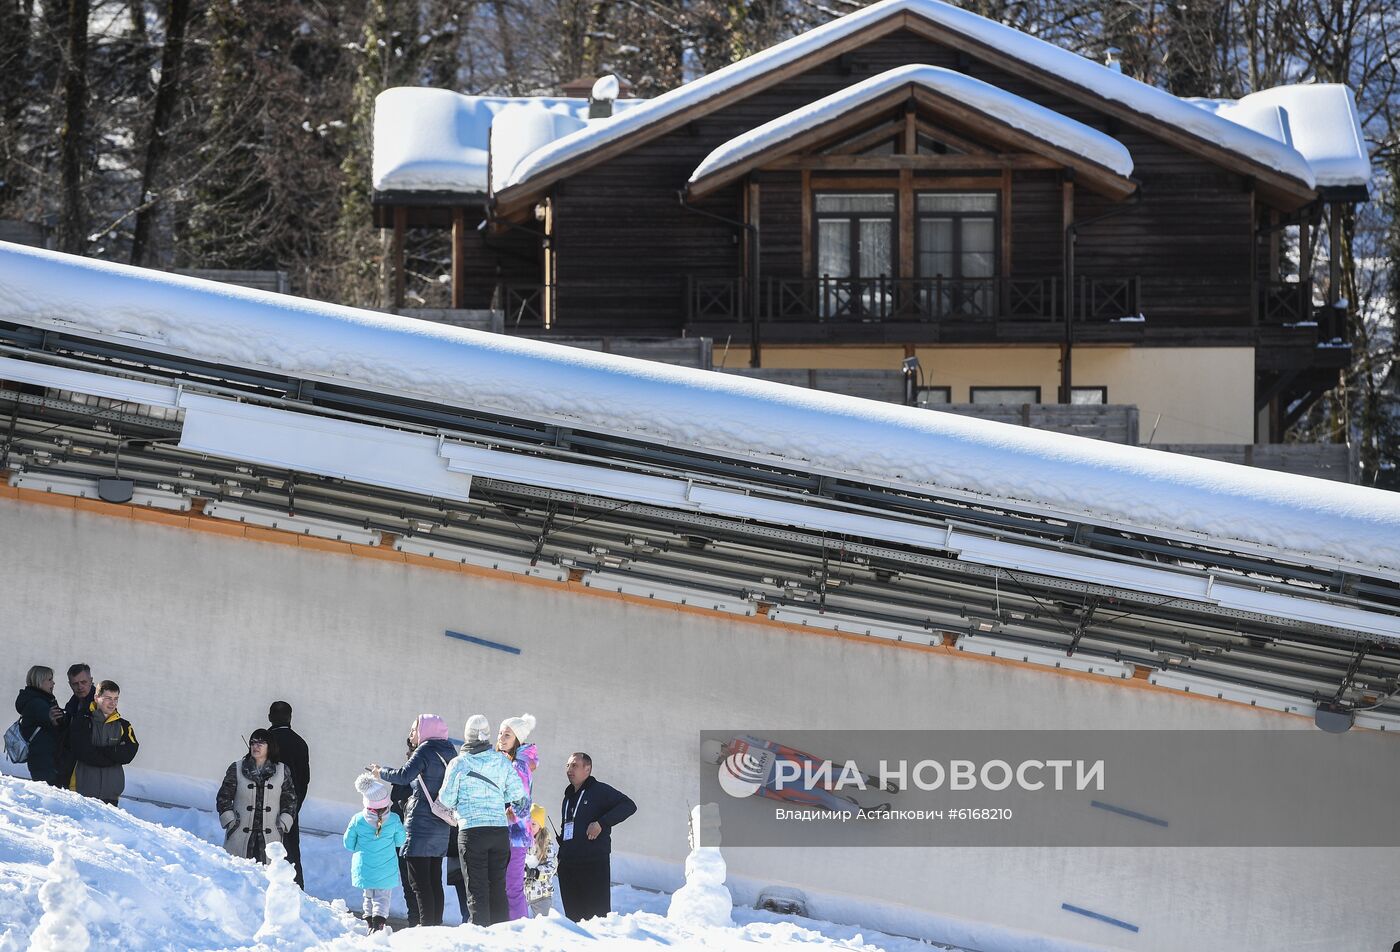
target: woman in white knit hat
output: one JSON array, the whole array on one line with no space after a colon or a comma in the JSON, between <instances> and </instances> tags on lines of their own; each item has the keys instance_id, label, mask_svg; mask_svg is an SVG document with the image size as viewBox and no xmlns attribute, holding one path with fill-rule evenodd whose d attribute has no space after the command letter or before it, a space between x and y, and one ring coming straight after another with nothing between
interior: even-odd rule
<instances>
[{"instance_id":1,"label":"woman in white knit hat","mask_svg":"<svg viewBox=\"0 0 1400 952\"><path fill-rule=\"evenodd\" d=\"M528 815L517 816L508 809L510 833L510 860L506 874L506 887L510 920L526 918L530 909L525 891L526 860L532 845L531 819ZM510 758L527 796L532 794L532 771L538 762L534 744L525 744L536 724L536 719L527 713L520 716L506 719L500 725L496 749Z\"/></svg>"},{"instance_id":2,"label":"woman in white knit hat","mask_svg":"<svg viewBox=\"0 0 1400 952\"><path fill-rule=\"evenodd\" d=\"M468 891L468 902L472 924L483 926L505 921L510 917L505 881L511 853L507 811L509 805L518 816L529 811L531 802L509 758L493 748L490 742L490 726L484 715L476 714L469 718L464 730L465 743L461 753L450 763L438 798L440 804L455 812L459 821L459 848Z\"/></svg>"}]
</instances>

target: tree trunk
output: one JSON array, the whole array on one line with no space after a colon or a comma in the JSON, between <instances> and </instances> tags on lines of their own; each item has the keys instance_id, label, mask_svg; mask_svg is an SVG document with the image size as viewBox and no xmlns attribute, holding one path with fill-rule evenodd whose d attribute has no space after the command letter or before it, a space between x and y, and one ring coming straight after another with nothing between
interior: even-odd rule
<instances>
[{"instance_id":1,"label":"tree trunk","mask_svg":"<svg viewBox=\"0 0 1400 952\"><path fill-rule=\"evenodd\" d=\"M130 260L133 265L148 265L152 259L151 236L159 207L158 179L166 150L166 139L180 89L185 33L190 11L190 0L171 0L167 21L167 36L162 56L160 77L146 146L141 179L140 205L136 216Z\"/></svg>"},{"instance_id":2,"label":"tree trunk","mask_svg":"<svg viewBox=\"0 0 1400 952\"><path fill-rule=\"evenodd\" d=\"M88 0L68 0L66 59L63 88L64 122L60 135L61 204L58 230L59 250L80 255L87 247L87 238L85 198L83 191L88 98L87 61L89 6Z\"/></svg>"}]
</instances>

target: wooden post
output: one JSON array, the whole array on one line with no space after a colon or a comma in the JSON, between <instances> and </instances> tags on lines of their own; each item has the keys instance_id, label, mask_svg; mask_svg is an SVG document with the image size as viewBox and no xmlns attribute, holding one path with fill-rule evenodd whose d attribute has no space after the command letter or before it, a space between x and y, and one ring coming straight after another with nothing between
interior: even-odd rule
<instances>
[{"instance_id":1,"label":"wooden post","mask_svg":"<svg viewBox=\"0 0 1400 952\"><path fill-rule=\"evenodd\" d=\"M813 201L811 177L811 170L804 169L801 173L802 196L801 217L802 241L802 276L806 278L815 276L812 261L812 207Z\"/></svg>"},{"instance_id":2,"label":"wooden post","mask_svg":"<svg viewBox=\"0 0 1400 952\"><path fill-rule=\"evenodd\" d=\"M543 257L542 322L545 328L553 327L557 319L557 308L555 275L557 255L554 246L554 217L553 200L552 196L544 199L544 222L545 240L543 244Z\"/></svg>"},{"instance_id":3,"label":"wooden post","mask_svg":"<svg viewBox=\"0 0 1400 952\"><path fill-rule=\"evenodd\" d=\"M1011 275L1011 169L1005 167L1001 172L1001 260L997 264L997 275L1000 279L1001 288L1007 287L1007 280ZM1003 308L1007 302L1000 300ZM1002 312L1000 307L997 312Z\"/></svg>"},{"instance_id":4,"label":"wooden post","mask_svg":"<svg viewBox=\"0 0 1400 952\"><path fill-rule=\"evenodd\" d=\"M391 254L392 282L392 306L397 311L403 309L405 296L405 259L406 211L405 206L395 206L393 213L393 234Z\"/></svg>"},{"instance_id":5,"label":"wooden post","mask_svg":"<svg viewBox=\"0 0 1400 952\"><path fill-rule=\"evenodd\" d=\"M761 352L762 348L760 322L761 318L761 250L759 238L761 225L761 191L759 182L750 178L745 196L745 219L751 227L745 230L745 273L749 287L749 312L751 340L750 367L761 368Z\"/></svg>"},{"instance_id":6,"label":"wooden post","mask_svg":"<svg viewBox=\"0 0 1400 952\"><path fill-rule=\"evenodd\" d=\"M1341 298L1342 230L1341 203L1333 202L1329 206L1329 288L1327 304L1330 309Z\"/></svg>"},{"instance_id":7,"label":"wooden post","mask_svg":"<svg viewBox=\"0 0 1400 952\"><path fill-rule=\"evenodd\" d=\"M451 308L456 309L465 308L466 289L465 230L465 208L455 207L452 212L451 253Z\"/></svg>"},{"instance_id":8,"label":"wooden post","mask_svg":"<svg viewBox=\"0 0 1400 952\"><path fill-rule=\"evenodd\" d=\"M1268 284L1274 284L1280 279L1280 255L1281 233L1279 223L1279 212L1275 209L1271 209L1269 213L1269 224L1270 228L1269 239Z\"/></svg>"},{"instance_id":9,"label":"wooden post","mask_svg":"<svg viewBox=\"0 0 1400 952\"><path fill-rule=\"evenodd\" d=\"M918 151L917 146L917 120L913 109L907 107L904 116L903 144L902 152L906 155L916 155Z\"/></svg>"},{"instance_id":10,"label":"wooden post","mask_svg":"<svg viewBox=\"0 0 1400 952\"><path fill-rule=\"evenodd\" d=\"M1250 279L1250 306L1251 324L1255 326L1259 325L1259 304L1260 300L1258 238L1257 232L1258 220L1258 210L1257 197L1252 178L1247 185L1250 202L1249 218L1250 226L1250 252L1249 257Z\"/></svg>"},{"instance_id":11,"label":"wooden post","mask_svg":"<svg viewBox=\"0 0 1400 952\"><path fill-rule=\"evenodd\" d=\"M916 277L915 246L915 224L916 220L912 169L904 168L899 171L899 187L898 210L899 227L898 232L898 262L896 276L911 279Z\"/></svg>"},{"instance_id":12,"label":"wooden post","mask_svg":"<svg viewBox=\"0 0 1400 952\"><path fill-rule=\"evenodd\" d=\"M1066 176L1062 184L1062 220L1063 230L1064 334L1061 346L1061 373L1059 403L1066 404L1072 403L1072 324L1074 300L1074 233L1072 228L1074 221L1074 184L1071 171L1066 169Z\"/></svg>"}]
</instances>

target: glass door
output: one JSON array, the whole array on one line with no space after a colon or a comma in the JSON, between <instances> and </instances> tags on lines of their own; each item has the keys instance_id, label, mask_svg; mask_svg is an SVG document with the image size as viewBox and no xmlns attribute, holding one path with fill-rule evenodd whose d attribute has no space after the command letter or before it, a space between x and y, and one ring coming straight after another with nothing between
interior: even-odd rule
<instances>
[{"instance_id":1,"label":"glass door","mask_svg":"<svg viewBox=\"0 0 1400 952\"><path fill-rule=\"evenodd\" d=\"M999 194L993 193L922 192L916 196L917 224L916 232L918 276L920 280L920 297L926 314L931 317L991 318L995 316Z\"/></svg>"},{"instance_id":2,"label":"glass door","mask_svg":"<svg viewBox=\"0 0 1400 952\"><path fill-rule=\"evenodd\" d=\"M850 316L866 319L879 319L890 314L893 307L895 263L895 215L897 204L894 193L827 193L815 193L814 205L818 308L822 318Z\"/></svg>"}]
</instances>

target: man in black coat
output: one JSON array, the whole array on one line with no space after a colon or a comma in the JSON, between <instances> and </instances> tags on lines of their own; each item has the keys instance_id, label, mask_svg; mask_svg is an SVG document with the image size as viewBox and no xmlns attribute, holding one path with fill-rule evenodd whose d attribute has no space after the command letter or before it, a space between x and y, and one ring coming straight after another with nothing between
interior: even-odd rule
<instances>
[{"instance_id":1,"label":"man in black coat","mask_svg":"<svg viewBox=\"0 0 1400 952\"><path fill-rule=\"evenodd\" d=\"M569 783L564 793L558 851L558 883L565 916L574 921L606 916L611 912L610 873L611 829L636 812L636 805L630 798L592 776L592 759L587 753L575 752L569 758L565 768Z\"/></svg>"},{"instance_id":2,"label":"man in black coat","mask_svg":"<svg viewBox=\"0 0 1400 952\"><path fill-rule=\"evenodd\" d=\"M62 728L59 747L56 757L57 775L56 785L66 788L70 787L76 763L76 759L69 741L69 732L74 721L89 710L96 697L96 685L92 677L89 664L79 663L70 666L66 672L72 695L64 707L60 724Z\"/></svg>"},{"instance_id":3,"label":"man in black coat","mask_svg":"<svg viewBox=\"0 0 1400 952\"><path fill-rule=\"evenodd\" d=\"M304 875L299 844L299 813L307 794L310 778L308 747L304 740L291 728L292 708L287 701L274 701L269 709L268 717L270 724L269 732L277 746L279 761L284 764L291 775L296 796L296 805L291 830L282 837L288 860L296 868L295 880L298 886L304 889Z\"/></svg>"}]
</instances>

